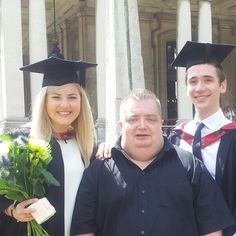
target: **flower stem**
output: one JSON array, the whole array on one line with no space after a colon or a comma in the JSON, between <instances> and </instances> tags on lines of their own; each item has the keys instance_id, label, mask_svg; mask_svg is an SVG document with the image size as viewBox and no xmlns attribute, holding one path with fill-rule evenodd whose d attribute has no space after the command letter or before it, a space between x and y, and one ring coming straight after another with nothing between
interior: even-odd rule
<instances>
[{"instance_id":1,"label":"flower stem","mask_svg":"<svg viewBox=\"0 0 236 236\"><path fill-rule=\"evenodd\" d=\"M39 224L34 220L33 221L27 222L27 236L49 236L49 235L45 229Z\"/></svg>"}]
</instances>

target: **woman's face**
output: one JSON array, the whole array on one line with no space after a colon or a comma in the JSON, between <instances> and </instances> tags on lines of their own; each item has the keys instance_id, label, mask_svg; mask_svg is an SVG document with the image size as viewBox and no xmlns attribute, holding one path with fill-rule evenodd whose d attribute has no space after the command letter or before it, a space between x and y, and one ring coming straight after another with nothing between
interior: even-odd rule
<instances>
[{"instance_id":1,"label":"woman's face","mask_svg":"<svg viewBox=\"0 0 236 236\"><path fill-rule=\"evenodd\" d=\"M58 89L51 91L49 90L46 96L45 103L46 110L51 121L53 128L54 131L59 132L64 132L68 130L70 126L76 119L79 116L81 107L81 97L77 86L78 85L70 83L72 84L62 85L64 86L58 86Z\"/></svg>"}]
</instances>

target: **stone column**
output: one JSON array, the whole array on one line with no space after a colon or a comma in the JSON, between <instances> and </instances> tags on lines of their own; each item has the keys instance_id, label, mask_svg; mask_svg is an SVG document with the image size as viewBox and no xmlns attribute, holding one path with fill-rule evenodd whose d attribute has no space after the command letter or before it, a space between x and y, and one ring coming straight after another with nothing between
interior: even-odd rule
<instances>
[{"instance_id":1,"label":"stone column","mask_svg":"<svg viewBox=\"0 0 236 236\"><path fill-rule=\"evenodd\" d=\"M66 22L64 19L61 23L60 21L60 33L61 37L60 39L61 47L61 51L64 56L64 58L67 58L68 53L67 42L67 27Z\"/></svg>"},{"instance_id":2,"label":"stone column","mask_svg":"<svg viewBox=\"0 0 236 236\"><path fill-rule=\"evenodd\" d=\"M191 40L191 15L190 0L178 0L177 5L177 53L181 50L186 41ZM192 114L193 114L191 100L187 97L186 93L185 72L185 68L178 68L177 71L178 89L177 93L178 103L178 119L181 120L192 119Z\"/></svg>"},{"instance_id":3,"label":"stone column","mask_svg":"<svg viewBox=\"0 0 236 236\"><path fill-rule=\"evenodd\" d=\"M96 13L96 38L97 62L99 62L97 69L97 85L98 107L98 118L96 127L101 131L97 133L102 133L102 129L106 128L105 137L106 141L112 143L118 132L116 125L118 119L118 115L120 101L131 89L139 87L144 88L144 83L143 66L141 54L141 44L138 17L138 13L137 0L97 0ZM99 136L97 140L101 140Z\"/></svg>"},{"instance_id":4,"label":"stone column","mask_svg":"<svg viewBox=\"0 0 236 236\"><path fill-rule=\"evenodd\" d=\"M199 6L198 25L198 40L199 42L210 43L212 42L212 21L211 4L211 0L200 0L199 2Z\"/></svg>"},{"instance_id":5,"label":"stone column","mask_svg":"<svg viewBox=\"0 0 236 236\"><path fill-rule=\"evenodd\" d=\"M107 18L107 9L106 9L109 2L109 0L97 0L96 3L96 22L95 20L96 26L96 61L99 62L97 69L97 117L98 117L96 121L95 126L97 134L98 143L106 141L105 140L105 121L106 113L105 115L106 109L105 103L106 99L106 81L106 53L105 55L106 49L106 41L107 23L105 23Z\"/></svg>"},{"instance_id":6,"label":"stone column","mask_svg":"<svg viewBox=\"0 0 236 236\"><path fill-rule=\"evenodd\" d=\"M46 17L45 0L29 0L29 59L30 63L33 63L47 58L48 55L47 50L47 44L46 21ZM35 73L31 73L31 98L33 102L42 85L42 75L40 74Z\"/></svg>"},{"instance_id":7,"label":"stone column","mask_svg":"<svg viewBox=\"0 0 236 236\"><path fill-rule=\"evenodd\" d=\"M23 65L22 56L22 35L21 12L21 1L15 0L10 1L6 0L2 0L0 3L0 33L1 37L0 42L0 106L0 132L2 132L9 128L15 127L24 122L25 117L24 94L24 90L23 73L18 69Z\"/></svg>"},{"instance_id":8,"label":"stone column","mask_svg":"<svg viewBox=\"0 0 236 236\"><path fill-rule=\"evenodd\" d=\"M129 78L130 76L132 82L131 87L131 89L138 88L144 88L145 86L144 76L143 65L143 61L141 53L141 42L140 29L139 22L138 7L137 0L125 0L124 3L125 3L126 21L127 26L128 30L126 31L127 35L128 59L128 63L130 63L129 68Z\"/></svg>"}]
</instances>

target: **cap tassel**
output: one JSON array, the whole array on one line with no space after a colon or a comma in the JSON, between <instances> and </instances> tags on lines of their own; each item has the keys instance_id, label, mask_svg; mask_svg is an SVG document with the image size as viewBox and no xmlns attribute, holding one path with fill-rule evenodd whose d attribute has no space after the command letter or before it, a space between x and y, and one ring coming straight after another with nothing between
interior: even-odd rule
<instances>
[{"instance_id":1,"label":"cap tassel","mask_svg":"<svg viewBox=\"0 0 236 236\"><path fill-rule=\"evenodd\" d=\"M49 57L56 57L61 59L65 59L64 58L63 54L60 53L60 48L58 47L58 43L56 39L53 43L53 47L51 51L48 56Z\"/></svg>"}]
</instances>

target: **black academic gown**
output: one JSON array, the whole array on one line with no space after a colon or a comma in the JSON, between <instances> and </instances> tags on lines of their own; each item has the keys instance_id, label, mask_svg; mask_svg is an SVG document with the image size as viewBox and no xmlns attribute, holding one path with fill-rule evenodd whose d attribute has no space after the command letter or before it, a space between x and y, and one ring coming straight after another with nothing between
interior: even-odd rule
<instances>
[{"instance_id":1,"label":"black academic gown","mask_svg":"<svg viewBox=\"0 0 236 236\"><path fill-rule=\"evenodd\" d=\"M55 208L56 212L54 216L44 223L42 224L50 236L64 236L64 167L62 155L60 147L56 140L52 139L50 143L53 159L49 165L48 169L60 183L60 187L50 186L46 188L46 197ZM17 223L16 220L11 217L6 216L3 212L4 209L14 202L3 198L0 196L0 236L27 236L26 229L26 223Z\"/></svg>"},{"instance_id":2,"label":"black academic gown","mask_svg":"<svg viewBox=\"0 0 236 236\"><path fill-rule=\"evenodd\" d=\"M217 154L216 168L215 179L221 189L223 194L232 214L236 222L236 130L227 130L225 135L221 137L221 138ZM178 132L172 132L169 137L169 140L174 144L179 145L181 137ZM236 233L236 225L224 231L224 236L232 236L235 231Z\"/></svg>"},{"instance_id":3,"label":"black academic gown","mask_svg":"<svg viewBox=\"0 0 236 236\"><path fill-rule=\"evenodd\" d=\"M234 217L234 218L236 222L236 130L232 131L228 131L228 133L222 137L220 143L217 155L216 172L215 179L216 181L219 185L222 191L226 201ZM231 236L235 231L236 233L236 226L235 226L230 229L224 232L224 236Z\"/></svg>"}]
</instances>

